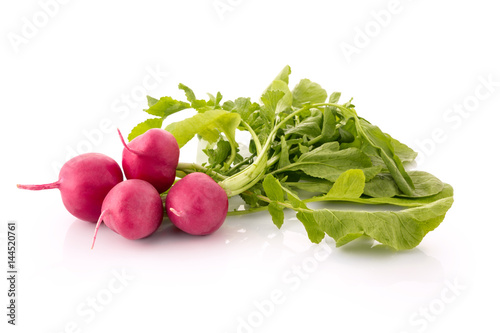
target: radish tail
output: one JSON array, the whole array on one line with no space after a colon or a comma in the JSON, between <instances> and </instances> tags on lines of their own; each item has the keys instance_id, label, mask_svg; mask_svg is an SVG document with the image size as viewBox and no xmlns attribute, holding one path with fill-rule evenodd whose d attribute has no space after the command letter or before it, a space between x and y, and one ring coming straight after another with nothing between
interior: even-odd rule
<instances>
[{"instance_id":1,"label":"radish tail","mask_svg":"<svg viewBox=\"0 0 500 333\"><path fill-rule=\"evenodd\" d=\"M126 149L130 152L137 155L143 155L143 153L130 148L129 147L125 141L122 135L120 130L118 128L117 130L122 143L123 144L125 149Z\"/></svg>"},{"instance_id":2,"label":"radish tail","mask_svg":"<svg viewBox=\"0 0 500 333\"><path fill-rule=\"evenodd\" d=\"M101 223L102 223L104 215L107 211L108 210L104 210L99 217L98 221L97 222L93 238L91 249L93 249L95 242L97 234L99 228Z\"/></svg>"},{"instance_id":3,"label":"radish tail","mask_svg":"<svg viewBox=\"0 0 500 333\"><path fill-rule=\"evenodd\" d=\"M58 181L51 183L47 184L33 185L27 185L17 184L17 188L21 189L32 190L42 190L58 188L60 184L59 181Z\"/></svg>"}]
</instances>

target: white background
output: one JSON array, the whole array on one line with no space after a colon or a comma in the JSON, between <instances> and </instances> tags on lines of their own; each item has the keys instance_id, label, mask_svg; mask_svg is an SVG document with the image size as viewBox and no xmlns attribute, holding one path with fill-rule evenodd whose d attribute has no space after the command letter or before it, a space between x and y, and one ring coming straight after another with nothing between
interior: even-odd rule
<instances>
[{"instance_id":1,"label":"white background","mask_svg":"<svg viewBox=\"0 0 500 333\"><path fill-rule=\"evenodd\" d=\"M458 1L266 1L262 0L122 1L28 1L1 1L0 10L1 209L1 265L6 272L6 222L13 219L18 223L18 326L6 325L7 284L5 277L0 284L2 331L15 332L278 332L492 332L498 330L498 236L499 232L497 143L500 99L500 60L498 8L492 0ZM183 97L176 85L181 82L191 87L200 97L220 90L226 100L242 96L258 99L263 89L286 64L292 67L291 87L306 76L330 91L342 91L344 101L353 96L359 114L422 153L417 168L432 173L455 187L455 202L441 226L429 234L417 248L398 253L362 240L337 249L330 238L320 246L310 244L302 225L290 214L281 231L275 228L267 213L229 218L220 230L209 237L192 237L166 226L148 240L128 241L103 227L94 250L89 250L94 224L78 221L64 210L58 191L30 192L16 189L15 183L46 183L58 179L53 166L65 162L70 151L90 149L120 159L122 148L114 129L119 126L125 133L148 116L141 111L146 105L142 85L146 82L148 95ZM183 148L182 161L195 160L196 143ZM155 82L150 71L160 71Z\"/></svg>"}]
</instances>

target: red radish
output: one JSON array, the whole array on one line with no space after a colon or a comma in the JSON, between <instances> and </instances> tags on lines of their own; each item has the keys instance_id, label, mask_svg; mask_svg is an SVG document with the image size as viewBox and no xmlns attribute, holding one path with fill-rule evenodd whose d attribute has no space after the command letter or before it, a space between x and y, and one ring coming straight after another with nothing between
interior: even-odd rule
<instances>
[{"instance_id":1,"label":"red radish","mask_svg":"<svg viewBox=\"0 0 500 333\"><path fill-rule=\"evenodd\" d=\"M66 162L61 169L59 175L59 180L53 183L40 185L17 185L17 188L31 190L41 190L58 188L60 190L63 203L67 210L74 216L82 220L90 222L96 222L101 212L101 208L104 198L112 188L123 180L123 175L118 163L111 158L103 154L97 153L87 153L75 157Z\"/></svg>"},{"instance_id":2,"label":"red radish","mask_svg":"<svg viewBox=\"0 0 500 333\"><path fill-rule=\"evenodd\" d=\"M145 181L137 179L133 179L124 181L113 187L104 200L102 207L102 212L97 223L92 244L93 248L98 230L102 220L112 230L117 233L128 239L138 239L147 237L156 231L160 225L163 219L163 206L161 198L158 192L152 185Z\"/></svg>"},{"instance_id":3,"label":"red radish","mask_svg":"<svg viewBox=\"0 0 500 333\"><path fill-rule=\"evenodd\" d=\"M166 200L166 209L168 216L174 225L186 232L193 235L208 235L218 230L223 223L226 217L228 209L228 198L226 193L223 188L219 185L209 176L203 173L196 172L187 175L172 186L167 195Z\"/></svg>"},{"instance_id":4,"label":"red radish","mask_svg":"<svg viewBox=\"0 0 500 333\"><path fill-rule=\"evenodd\" d=\"M118 131L124 147L122 157L122 166L127 179L141 179L146 181L153 185L160 194L169 189L175 180L177 166L179 158L179 146L174 136L170 133L162 129L154 128L135 138L127 145L124 140L119 130Z\"/></svg>"}]
</instances>

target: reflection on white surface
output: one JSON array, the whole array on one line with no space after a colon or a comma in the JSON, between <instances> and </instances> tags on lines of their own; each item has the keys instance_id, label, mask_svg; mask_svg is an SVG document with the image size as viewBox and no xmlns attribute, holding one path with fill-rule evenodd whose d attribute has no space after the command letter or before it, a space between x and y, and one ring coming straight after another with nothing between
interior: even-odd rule
<instances>
[{"instance_id":1,"label":"reflection on white surface","mask_svg":"<svg viewBox=\"0 0 500 333\"><path fill-rule=\"evenodd\" d=\"M186 331L221 332L235 332L240 325L248 325L256 332L300 331L324 328L327 322L335 321L341 327L351 327L353 332L366 331L373 327L386 327L389 332L416 332L423 324L419 308L429 309L429 313L437 318L444 318L466 302L473 287L470 281L474 271L465 237L455 230L461 212L452 210L441 227L430 233L418 247L409 251L396 252L365 238L358 239L340 248L328 236L319 246L310 242L301 223L295 219L293 212L286 212L286 221L281 229L276 228L267 212L228 217L222 228L212 235L199 237L183 233L166 221L157 233L146 239L133 241L125 239L104 226L98 232L95 249L90 249L95 224L80 221L65 212L57 192L23 194L24 200L33 200L32 208L37 214L18 214L22 254L20 280L22 284L21 313L38 323L42 331L63 332L65 326L74 322L85 332L103 332L119 321L122 328L154 331L159 321L137 321L138 317L167 318L171 327L185 327ZM456 279L467 288L451 302L440 308L441 294ZM116 271L135 277L121 292L113 293L109 287ZM429 332L438 331L439 320L426 322ZM89 313L93 299L99 300L93 316ZM316 321L302 321L305 312ZM58 317L54 319L51 314L57 307ZM418 321L421 326L410 323L411 318ZM197 321L192 320L191 313L196 313ZM24 202L19 200L19 212ZM366 320L359 320L360 312Z\"/></svg>"},{"instance_id":2,"label":"reflection on white surface","mask_svg":"<svg viewBox=\"0 0 500 333\"><path fill-rule=\"evenodd\" d=\"M143 240L127 240L105 227L99 230L95 248L91 251L90 246L95 224L75 220L67 231L63 249L64 266L78 270L98 266L107 267L111 261L114 265L139 265L146 267L159 261L169 262L178 269L197 270L201 266L212 270L216 264L223 267L230 266L232 261L253 260L263 265L284 266L289 262L296 262L313 252L319 246L310 242L300 222L289 218L280 230L275 227L266 211L250 215L228 217L223 227L210 236L192 236L181 231L166 220L155 234ZM427 255L418 248L408 251L397 252L385 245L375 245L373 240L366 238L359 239L340 248L335 248L334 241L327 237L321 244L331 247L331 253L325 262L324 269L330 270L336 277L344 279L351 284L391 285L391 284L411 281L424 283L442 278L444 270L438 260ZM205 257L218 259L198 262L201 253ZM189 262L197 262L197 267L189 267ZM355 267L351 267L353 261L359 263ZM367 271L370 276L366 279Z\"/></svg>"},{"instance_id":3,"label":"reflection on white surface","mask_svg":"<svg viewBox=\"0 0 500 333\"><path fill-rule=\"evenodd\" d=\"M363 299L361 307L368 306L367 295L379 304L372 311L394 311L399 314L399 318L406 318L416 304L428 302L441 287L446 277L441 263L417 248L409 251L397 252L385 246L377 245L370 239L360 239L337 249L333 240L326 238L319 246L310 242L301 224L289 216L281 230L275 228L266 211L251 215L229 217L221 229L212 235L199 237L185 234L166 221L157 233L146 239L134 241L127 240L105 227L100 229L94 250L89 249L95 225L75 220L68 229L63 247L63 261L60 265L72 276L79 276L83 273L96 270L107 277L111 268L126 269L137 278L126 293L116 297L123 297L123 302L131 302L146 292L165 299L161 311L165 311L178 303L190 306L193 301L207 305L210 299L217 296L217 303L209 303L223 311L233 313L228 319L210 319L212 325L234 331L238 326L256 328L262 325L273 327L283 310L292 311L299 299L313 297L314 302L326 302L324 310L337 311L340 303L350 300ZM266 317L255 312L259 304L267 304L270 309L272 302L273 316ZM153 285L165 285L163 289L151 289ZM404 327L405 322L397 322ZM318 290L314 285L322 286Z\"/></svg>"},{"instance_id":4,"label":"reflection on white surface","mask_svg":"<svg viewBox=\"0 0 500 333\"><path fill-rule=\"evenodd\" d=\"M277 229L267 212L228 217L221 229L209 236L192 236L182 232L166 221L154 235L142 240L129 241L104 226L99 231L94 250L90 249L95 224L79 221L63 211L62 205L52 203L60 197L48 194L37 201L40 217L20 220L20 237L25 240L21 248L31 247L30 254L38 259L36 263L19 262L28 269L21 276L24 294L33 300L22 309L25 315L38 321L45 331L62 331L65 325L74 322L86 332L101 332L100 327L110 327L117 319L134 329L155 328L132 318L169 315L170 327L188 327L187 331L222 332L235 332L239 325L251 325L252 330L268 332L279 331L285 327L290 331L307 329L302 321L304 311L312 311L321 318L330 318L333 312L336 321L357 331L390 325L389 332L413 332L420 326L411 326L410 319L420 308L438 304L446 282L457 278L467 289L437 317L442 318L466 300L470 266L463 245L463 237L449 232L430 233L421 245L413 250L397 252L385 246L377 245L370 239L361 238L340 248L328 236L319 246L310 242L302 225L291 212L286 212L286 221L281 229ZM113 272L124 270L134 278L121 293L111 293L112 299L106 304L110 282L114 277ZM81 314L77 309L89 309L87 304L101 294L103 302L99 302L94 316ZM61 302L67 304L56 320L48 320L50 309L60 306ZM457 217L452 211L442 228L452 227ZM308 324L319 330L327 319ZM258 308L263 304L268 306L269 317ZM356 316L362 312L367 321L359 321ZM198 320L193 321L189 313L196 313ZM151 306L141 307L145 299ZM436 327L429 320L429 327ZM45 261L42 257L53 256Z\"/></svg>"}]
</instances>

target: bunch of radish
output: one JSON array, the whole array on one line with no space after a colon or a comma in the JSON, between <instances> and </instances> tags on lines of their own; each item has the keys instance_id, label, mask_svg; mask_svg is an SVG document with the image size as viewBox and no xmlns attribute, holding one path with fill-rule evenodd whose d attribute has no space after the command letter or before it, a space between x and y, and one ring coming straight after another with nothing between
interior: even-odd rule
<instances>
[{"instance_id":1,"label":"bunch of radish","mask_svg":"<svg viewBox=\"0 0 500 333\"><path fill-rule=\"evenodd\" d=\"M74 216L85 221L97 223L92 243L93 248L97 232L102 222L113 231L128 239L138 239L148 237L158 229L163 220L164 212L162 199L160 195L168 190L165 202L166 213L173 224L183 231L193 235L208 235L219 229L226 217L228 209L228 198L224 189L209 176L200 172L190 173L173 185L176 177L176 170L179 158L179 147L173 135L162 129L155 128L147 131L127 144L118 130L123 146L122 165L127 180L124 181L122 171L118 163L108 156L98 153L87 153L73 158L64 164L60 171L58 182L41 185L17 185L18 188L30 190L59 189L65 207Z\"/></svg>"}]
</instances>

